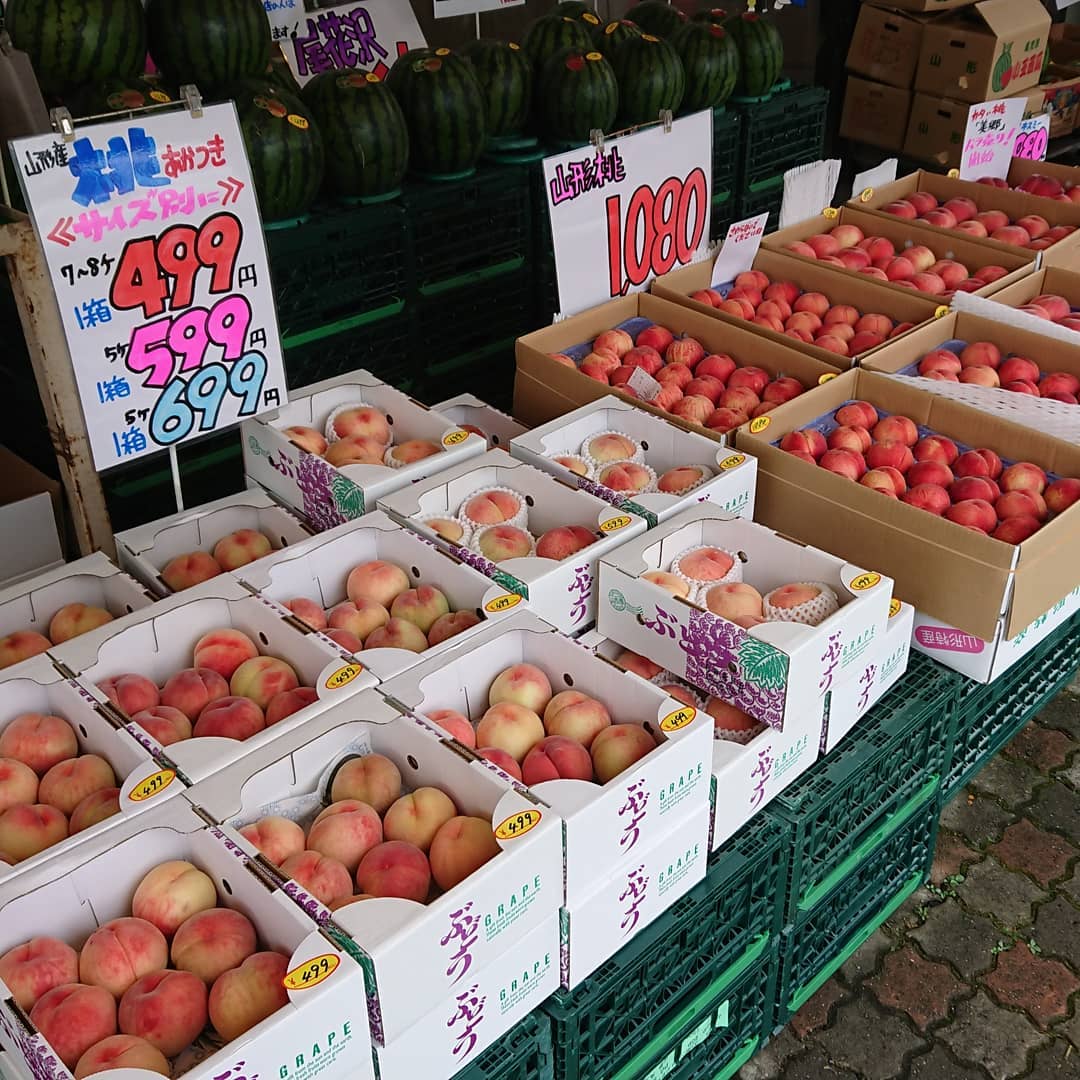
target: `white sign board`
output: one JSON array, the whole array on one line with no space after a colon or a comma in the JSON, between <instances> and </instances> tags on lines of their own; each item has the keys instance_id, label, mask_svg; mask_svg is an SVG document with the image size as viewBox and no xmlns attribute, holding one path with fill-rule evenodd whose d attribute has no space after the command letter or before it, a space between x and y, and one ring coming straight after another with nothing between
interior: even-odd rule
<instances>
[{"instance_id":1,"label":"white sign board","mask_svg":"<svg viewBox=\"0 0 1080 1080\"><path fill-rule=\"evenodd\" d=\"M724 241L715 261L711 281L717 283L725 283L733 280L739 274L751 269L758 252L765 230L769 214L765 212L753 218L734 223L729 227Z\"/></svg>"},{"instance_id":2,"label":"white sign board","mask_svg":"<svg viewBox=\"0 0 1080 1080\"><path fill-rule=\"evenodd\" d=\"M1048 147L1051 117L1046 112L1039 115L1022 120L1019 128L1012 156L1030 160L1045 161Z\"/></svg>"},{"instance_id":3,"label":"white sign board","mask_svg":"<svg viewBox=\"0 0 1080 1080\"><path fill-rule=\"evenodd\" d=\"M977 181L985 176L1003 180L1008 174L1026 104L1025 97L985 102L970 107L966 124L959 175L960 179Z\"/></svg>"},{"instance_id":4,"label":"white sign board","mask_svg":"<svg viewBox=\"0 0 1080 1080\"><path fill-rule=\"evenodd\" d=\"M855 175L852 187L853 198L859 198L866 191L872 191L893 182L897 178L898 160L895 156L885 160L877 166Z\"/></svg>"},{"instance_id":5,"label":"white sign board","mask_svg":"<svg viewBox=\"0 0 1080 1080\"><path fill-rule=\"evenodd\" d=\"M831 205L834 198L841 168L841 160L829 159L793 167L785 172L779 226L782 229L820 215L823 209Z\"/></svg>"},{"instance_id":6,"label":"white sign board","mask_svg":"<svg viewBox=\"0 0 1080 1080\"><path fill-rule=\"evenodd\" d=\"M436 19L453 16L493 11L511 7L524 6L526 0L434 0L434 15Z\"/></svg>"},{"instance_id":7,"label":"white sign board","mask_svg":"<svg viewBox=\"0 0 1080 1080\"><path fill-rule=\"evenodd\" d=\"M100 471L225 427L286 403L286 383L263 232L249 166L233 104L207 106L199 119L182 110L78 127L70 144L49 133L17 140L10 144L25 198L45 254L73 364L95 464Z\"/></svg>"},{"instance_id":8,"label":"white sign board","mask_svg":"<svg viewBox=\"0 0 1080 1080\"><path fill-rule=\"evenodd\" d=\"M346 3L301 14L299 29L288 39L281 42L282 50L297 81L302 85L325 71L361 71L373 73L384 80L397 58L409 50L427 45L411 5L401 0L366 0L362 3Z\"/></svg>"},{"instance_id":9,"label":"white sign board","mask_svg":"<svg viewBox=\"0 0 1080 1080\"><path fill-rule=\"evenodd\" d=\"M562 315L576 313L612 299L646 289L653 278L703 258L708 248L712 190L712 112L704 111L674 121L669 131L660 125L603 143L602 148L589 146L544 159L544 166Z\"/></svg>"},{"instance_id":10,"label":"white sign board","mask_svg":"<svg viewBox=\"0 0 1080 1080\"><path fill-rule=\"evenodd\" d=\"M305 16L304 0L262 0L271 26L271 36L274 41L279 41L292 36L299 32L301 21Z\"/></svg>"}]
</instances>

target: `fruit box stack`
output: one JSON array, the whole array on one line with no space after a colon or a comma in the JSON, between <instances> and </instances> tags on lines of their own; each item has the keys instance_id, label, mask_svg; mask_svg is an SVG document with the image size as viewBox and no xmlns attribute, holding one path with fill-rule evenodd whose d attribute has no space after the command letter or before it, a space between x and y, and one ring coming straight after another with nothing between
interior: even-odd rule
<instances>
[{"instance_id":1,"label":"fruit box stack","mask_svg":"<svg viewBox=\"0 0 1080 1080\"><path fill-rule=\"evenodd\" d=\"M506 448L512 440L527 430L520 422L472 394L465 393L430 406L431 410L442 415L462 429L479 435L487 440L489 450L500 446Z\"/></svg>"},{"instance_id":2,"label":"fruit box stack","mask_svg":"<svg viewBox=\"0 0 1080 1080\"><path fill-rule=\"evenodd\" d=\"M38 656L0 674L0 773L4 794L0 823L0 882L31 871L50 859L95 838L131 817L176 795L184 785L172 775L165 774L151 753L122 728L117 728L109 712L75 681L64 677L47 656Z\"/></svg>"},{"instance_id":3,"label":"fruit box stack","mask_svg":"<svg viewBox=\"0 0 1080 1080\"><path fill-rule=\"evenodd\" d=\"M244 422L241 428L245 474L283 503L297 510L320 532L360 516L374 508L379 497L485 452L485 441L361 369L293 392L289 404L275 413ZM365 455L363 441L382 443L385 459L397 447L409 449L405 462L387 465ZM339 413L355 408L364 410L365 415L349 429L369 434L351 435L335 421ZM332 461L348 462L350 455L335 457L334 445L357 439L355 462L336 466Z\"/></svg>"},{"instance_id":4,"label":"fruit box stack","mask_svg":"<svg viewBox=\"0 0 1080 1080\"><path fill-rule=\"evenodd\" d=\"M292 610L300 621L314 617L298 600L314 601L317 616L325 612L330 620L329 634L338 626L349 634L377 623L387 627L377 647L365 647L362 653L359 639L355 644L357 661L381 682L394 676L423 659L441 655L452 642L457 644L488 622L498 619L524 601L517 593L509 592L458 558L397 524L380 511L375 511L237 571L237 576L259 593ZM384 606L364 602L364 595L373 591L350 581L353 570L375 561L390 565L386 575L395 575L406 590L419 590ZM400 625L403 619L416 627L415 641ZM437 626L449 622L447 637L433 636ZM344 647L348 639L339 637L337 642Z\"/></svg>"},{"instance_id":5,"label":"fruit box stack","mask_svg":"<svg viewBox=\"0 0 1080 1080\"><path fill-rule=\"evenodd\" d=\"M382 1080L448 1080L558 988L562 842L559 818L518 790L501 771L465 752L431 724L403 714L372 690L339 703L312 721L193 787L189 797L237 847L247 852L295 903L362 965L378 1072ZM365 883L380 894L361 900ZM463 822L485 826L468 832ZM374 883L384 877L389 893Z\"/></svg>"},{"instance_id":6,"label":"fruit box stack","mask_svg":"<svg viewBox=\"0 0 1080 1080\"><path fill-rule=\"evenodd\" d=\"M154 607L107 625L53 650L53 655L160 763L195 781L313 717L336 698L375 684L375 679L325 635L301 631L289 612L231 578L222 577L158 602Z\"/></svg>"},{"instance_id":7,"label":"fruit box stack","mask_svg":"<svg viewBox=\"0 0 1080 1080\"><path fill-rule=\"evenodd\" d=\"M438 546L484 574L508 592L523 596L530 609L567 634L587 629L595 621L597 564L600 556L647 528L646 520L621 510L590 493L562 483L551 475L515 459L502 450L494 450L385 497L378 505L395 521L432 539Z\"/></svg>"},{"instance_id":8,"label":"fruit box stack","mask_svg":"<svg viewBox=\"0 0 1080 1080\"><path fill-rule=\"evenodd\" d=\"M707 717L631 673L617 669L524 611L485 631L437 661L422 663L380 689L387 697L419 718L452 709L477 726L473 737L482 745L487 739L512 753L524 781L532 779L530 758L547 745L535 743L558 728L567 744L575 741L590 746L589 778L564 778L567 768L527 789L530 797L562 819L563 866L561 983L572 989L703 878L707 858L710 811L711 734ZM502 683L511 687L514 703L500 707ZM571 710L564 725L560 713Z\"/></svg>"},{"instance_id":9,"label":"fruit box stack","mask_svg":"<svg viewBox=\"0 0 1080 1080\"><path fill-rule=\"evenodd\" d=\"M671 414L627 392L628 386L611 386L606 373L602 381L582 373L582 365L599 337L613 330L634 327L637 333L653 324L672 333L678 341L690 337L709 355L731 358L740 369L750 366L760 369L770 380L792 379L805 389L817 385L820 379L836 372L836 367L791 350L788 340L777 342L753 333L749 327L727 322L649 294L638 294L615 300L520 338L516 344L517 368L514 403L514 413L536 428L608 395L615 395L643 410L665 418L677 426L724 443L724 432L703 426L708 416L700 416L701 423Z\"/></svg>"},{"instance_id":10,"label":"fruit box stack","mask_svg":"<svg viewBox=\"0 0 1080 1080\"><path fill-rule=\"evenodd\" d=\"M757 461L744 455L731 454L706 437L690 432L614 397L607 397L515 438L510 445L511 455L646 520L651 528L687 506L705 500L735 515L752 518ZM626 466L632 462L637 468L628 474Z\"/></svg>"},{"instance_id":11,"label":"fruit box stack","mask_svg":"<svg viewBox=\"0 0 1080 1080\"><path fill-rule=\"evenodd\" d=\"M102 553L98 552L19 582L0 591L0 670L4 670L110 621L150 606L154 598L130 576L119 569Z\"/></svg>"},{"instance_id":12,"label":"fruit box stack","mask_svg":"<svg viewBox=\"0 0 1080 1080\"><path fill-rule=\"evenodd\" d=\"M825 547L846 558L858 558L872 551L875 566L896 580L896 592L917 609L913 644L942 662L982 681L989 681L1041 639L1029 628L1042 629L1051 617L1064 618L1074 609L1080 570L1071 555L1080 536L1080 514L1068 507L1016 544L992 538L981 530L997 525L995 508L986 503L994 522L975 521L976 530L853 481L862 469L843 477L778 447L784 437L812 426L833 428L837 411L851 402L868 402L880 416L895 416L914 425L916 438L934 433L955 446L979 448L986 468L963 478L968 488L1000 471L995 462L1023 464L1017 483L1046 484L1047 476L1065 478L1064 491L1075 487L1071 478L1080 477L1080 448L873 372L854 370L815 390L814 401L789 403L768 416L769 423L753 434L747 427L738 431L738 447L759 459L758 516L762 522L804 542ZM930 490L916 499L947 513L951 496L941 487L944 503L937 505ZM946 627L932 635L919 632L922 625ZM1003 644L1025 632L1016 648Z\"/></svg>"},{"instance_id":13,"label":"fruit box stack","mask_svg":"<svg viewBox=\"0 0 1080 1080\"><path fill-rule=\"evenodd\" d=\"M12 1059L17 1075L70 1079L72 1075L149 1076L156 1072L203 1080L224 1076L276 1076L287 1066L318 1062L320 1077L367 1080L375 1076L360 965L281 892L222 831L207 824L184 799L174 799L0 886L0 1046ZM169 971L169 940L175 969Z\"/></svg>"},{"instance_id":14,"label":"fruit box stack","mask_svg":"<svg viewBox=\"0 0 1080 1080\"><path fill-rule=\"evenodd\" d=\"M1035 316L1076 332L1080 330L1080 272L1051 266L1014 283L993 297L995 302L1008 307L1025 310L1031 305L1041 309L1030 313ZM1064 301L1063 305L1051 303L1048 308L1039 303L1040 298Z\"/></svg>"},{"instance_id":15,"label":"fruit box stack","mask_svg":"<svg viewBox=\"0 0 1080 1080\"><path fill-rule=\"evenodd\" d=\"M302 542L311 536L311 530L261 489L252 489L116 534L117 555L121 566L160 597L201 583L221 573L245 568L274 551Z\"/></svg>"}]
</instances>

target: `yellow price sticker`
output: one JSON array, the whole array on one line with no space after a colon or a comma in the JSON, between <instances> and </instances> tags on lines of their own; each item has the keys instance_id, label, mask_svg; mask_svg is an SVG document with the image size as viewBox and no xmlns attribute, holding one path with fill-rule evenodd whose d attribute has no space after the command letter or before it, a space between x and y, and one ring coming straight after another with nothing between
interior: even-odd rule
<instances>
[{"instance_id":1,"label":"yellow price sticker","mask_svg":"<svg viewBox=\"0 0 1080 1080\"><path fill-rule=\"evenodd\" d=\"M661 730L667 733L679 731L693 722L697 716L697 709L691 706L686 706L670 713L661 720L660 724Z\"/></svg>"},{"instance_id":2,"label":"yellow price sticker","mask_svg":"<svg viewBox=\"0 0 1080 1080\"><path fill-rule=\"evenodd\" d=\"M901 612L902 603L895 597L890 600L889 613L889 618L894 617Z\"/></svg>"},{"instance_id":3,"label":"yellow price sticker","mask_svg":"<svg viewBox=\"0 0 1080 1080\"><path fill-rule=\"evenodd\" d=\"M334 691L342 689L350 684L363 673L364 669L362 665L356 664L348 664L339 669L329 676L325 684L327 690Z\"/></svg>"},{"instance_id":4,"label":"yellow price sticker","mask_svg":"<svg viewBox=\"0 0 1080 1080\"><path fill-rule=\"evenodd\" d=\"M852 591L865 591L874 588L881 582L882 578L880 574L876 572L867 572L856 577L851 583L850 587Z\"/></svg>"},{"instance_id":5,"label":"yellow price sticker","mask_svg":"<svg viewBox=\"0 0 1080 1080\"><path fill-rule=\"evenodd\" d=\"M741 454L734 454L721 461L719 466L721 470L726 471L738 467L746 461L746 456Z\"/></svg>"},{"instance_id":6,"label":"yellow price sticker","mask_svg":"<svg viewBox=\"0 0 1080 1080\"><path fill-rule=\"evenodd\" d=\"M451 51L449 48L441 47L435 50L435 55L440 57L450 55Z\"/></svg>"},{"instance_id":7,"label":"yellow price sticker","mask_svg":"<svg viewBox=\"0 0 1080 1080\"><path fill-rule=\"evenodd\" d=\"M340 958L334 954L323 954L288 972L283 978L283 985L287 990L300 991L313 988L323 982L330 977L340 964Z\"/></svg>"},{"instance_id":8,"label":"yellow price sticker","mask_svg":"<svg viewBox=\"0 0 1080 1080\"><path fill-rule=\"evenodd\" d=\"M611 518L601 523L600 529L603 533L608 534L625 528L631 524L631 518L627 515L623 515Z\"/></svg>"},{"instance_id":9,"label":"yellow price sticker","mask_svg":"<svg viewBox=\"0 0 1080 1080\"><path fill-rule=\"evenodd\" d=\"M485 611L492 614L497 614L512 609L522 602L523 598L517 594L509 593L497 597L487 602L484 606Z\"/></svg>"},{"instance_id":10,"label":"yellow price sticker","mask_svg":"<svg viewBox=\"0 0 1080 1080\"><path fill-rule=\"evenodd\" d=\"M827 373L820 376L818 380L818 385L823 385L837 377L837 373Z\"/></svg>"},{"instance_id":11,"label":"yellow price sticker","mask_svg":"<svg viewBox=\"0 0 1080 1080\"><path fill-rule=\"evenodd\" d=\"M958 179L960 174L958 168L953 168L948 171L947 176L954 179Z\"/></svg>"},{"instance_id":12,"label":"yellow price sticker","mask_svg":"<svg viewBox=\"0 0 1080 1080\"><path fill-rule=\"evenodd\" d=\"M289 114L287 118L289 123L300 130L307 130L309 126L309 122L306 118L296 114Z\"/></svg>"},{"instance_id":13,"label":"yellow price sticker","mask_svg":"<svg viewBox=\"0 0 1080 1080\"><path fill-rule=\"evenodd\" d=\"M839 215L839 210L831 206L823 209L822 215L831 220L836 219Z\"/></svg>"},{"instance_id":14,"label":"yellow price sticker","mask_svg":"<svg viewBox=\"0 0 1080 1080\"><path fill-rule=\"evenodd\" d=\"M461 444L468 438L470 433L462 429L457 429L444 436L442 440L443 445L447 447L452 447Z\"/></svg>"},{"instance_id":15,"label":"yellow price sticker","mask_svg":"<svg viewBox=\"0 0 1080 1080\"><path fill-rule=\"evenodd\" d=\"M529 809L512 815L503 820L494 831L494 835L498 840L509 841L519 838L534 829L542 819L542 813L535 809Z\"/></svg>"},{"instance_id":16,"label":"yellow price sticker","mask_svg":"<svg viewBox=\"0 0 1080 1080\"><path fill-rule=\"evenodd\" d=\"M129 796L132 802L141 803L155 797L169 787L176 777L175 771L171 769L163 769L153 774L134 787Z\"/></svg>"},{"instance_id":17,"label":"yellow price sticker","mask_svg":"<svg viewBox=\"0 0 1080 1080\"><path fill-rule=\"evenodd\" d=\"M935 318L939 319L944 317L950 313L950 307L947 305L940 305L935 310Z\"/></svg>"},{"instance_id":18,"label":"yellow price sticker","mask_svg":"<svg viewBox=\"0 0 1080 1080\"><path fill-rule=\"evenodd\" d=\"M862 203L868 203L873 198L874 190L872 187L867 187L860 194L859 198Z\"/></svg>"},{"instance_id":19,"label":"yellow price sticker","mask_svg":"<svg viewBox=\"0 0 1080 1080\"><path fill-rule=\"evenodd\" d=\"M158 90L152 90L149 95L152 100L162 104L171 102L171 99L168 94Z\"/></svg>"},{"instance_id":20,"label":"yellow price sticker","mask_svg":"<svg viewBox=\"0 0 1080 1080\"><path fill-rule=\"evenodd\" d=\"M766 430L771 425L771 418L767 415L754 418L750 423L749 429L752 434L757 434Z\"/></svg>"}]
</instances>

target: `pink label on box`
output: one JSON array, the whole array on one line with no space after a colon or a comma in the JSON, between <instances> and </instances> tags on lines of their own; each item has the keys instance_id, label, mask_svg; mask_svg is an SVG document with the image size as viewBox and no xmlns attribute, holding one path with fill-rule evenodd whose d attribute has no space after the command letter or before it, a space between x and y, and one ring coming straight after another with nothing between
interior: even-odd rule
<instances>
[{"instance_id":1,"label":"pink label on box","mask_svg":"<svg viewBox=\"0 0 1080 1080\"><path fill-rule=\"evenodd\" d=\"M919 644L925 648L959 653L978 654L986 649L987 643L976 637L953 628L926 626L915 627L914 635Z\"/></svg>"}]
</instances>

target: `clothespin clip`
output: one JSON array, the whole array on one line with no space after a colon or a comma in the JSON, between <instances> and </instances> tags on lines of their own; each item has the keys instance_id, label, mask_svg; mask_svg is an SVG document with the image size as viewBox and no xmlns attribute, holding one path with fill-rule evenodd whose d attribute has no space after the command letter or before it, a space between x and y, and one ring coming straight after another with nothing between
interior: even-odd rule
<instances>
[{"instance_id":1,"label":"clothespin clip","mask_svg":"<svg viewBox=\"0 0 1080 1080\"><path fill-rule=\"evenodd\" d=\"M198 88L195 84L185 84L180 87L180 95L185 106L189 111L193 119L200 119L203 115L203 106L201 94Z\"/></svg>"},{"instance_id":2,"label":"clothespin clip","mask_svg":"<svg viewBox=\"0 0 1080 1080\"><path fill-rule=\"evenodd\" d=\"M54 129L61 134L65 143L72 143L75 138L74 122L70 112L67 107L60 106L50 110L50 120Z\"/></svg>"},{"instance_id":3,"label":"clothespin clip","mask_svg":"<svg viewBox=\"0 0 1080 1080\"><path fill-rule=\"evenodd\" d=\"M660 120L663 125L665 133L671 133L673 122L673 112L669 109L662 109L659 114Z\"/></svg>"},{"instance_id":4,"label":"clothespin clip","mask_svg":"<svg viewBox=\"0 0 1080 1080\"><path fill-rule=\"evenodd\" d=\"M602 154L604 151L605 141L603 129L591 129L590 136L590 141L597 151Z\"/></svg>"}]
</instances>

